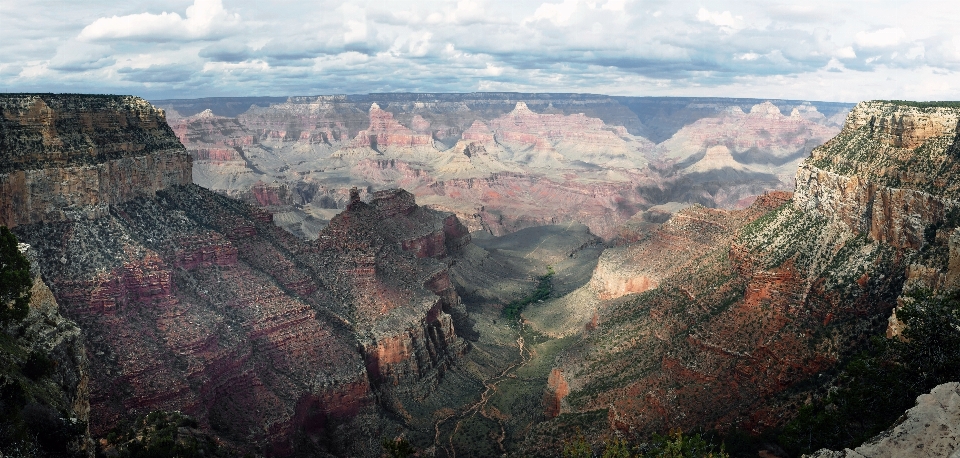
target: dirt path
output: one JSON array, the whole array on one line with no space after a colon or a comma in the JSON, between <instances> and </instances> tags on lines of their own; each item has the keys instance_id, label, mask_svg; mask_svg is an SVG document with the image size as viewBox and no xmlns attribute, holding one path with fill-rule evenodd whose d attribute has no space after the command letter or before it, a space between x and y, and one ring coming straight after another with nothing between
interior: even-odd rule
<instances>
[{"instance_id":1,"label":"dirt path","mask_svg":"<svg viewBox=\"0 0 960 458\"><path fill-rule=\"evenodd\" d=\"M519 353L519 361L511 364L498 374L482 381L485 389L481 394L481 398L458 414L454 413L438 420L435 424L435 437L434 446L441 448L451 457L456 457L456 449L454 443L454 438L461 427L464 420L479 414L481 416L497 423L501 432L497 439L497 445L502 455L506 453L504 442L506 434L504 423L497 415L491 415L486 409L488 401L497 389L497 385L505 379L513 377L511 373L529 362L532 358L532 354L525 346L523 336L523 326L522 317L518 323L517 340L517 346ZM441 425L452 418L457 418L456 424L450 434L446 445L441 445Z\"/></svg>"}]
</instances>

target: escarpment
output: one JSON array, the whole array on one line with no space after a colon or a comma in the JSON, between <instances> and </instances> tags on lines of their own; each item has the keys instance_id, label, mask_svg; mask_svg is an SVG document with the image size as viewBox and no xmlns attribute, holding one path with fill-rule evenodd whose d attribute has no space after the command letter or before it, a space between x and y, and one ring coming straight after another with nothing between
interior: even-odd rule
<instances>
[{"instance_id":1,"label":"escarpment","mask_svg":"<svg viewBox=\"0 0 960 458\"><path fill-rule=\"evenodd\" d=\"M634 242L606 251L590 283L596 296L617 299L599 302L597 325L579 346L559 356L555 367L570 390L564 397L550 396L544 408L557 417L537 427L527 444L550 442L548 431L579 415L604 415L607 428L638 435L673 428L742 429L757 433L791 420L822 375L859 350L869 337L883 335L904 291L921 286L938 292L956 288L958 201L957 108L921 108L894 102L864 102L853 110L840 134L815 150L798 168L795 194L769 194L744 211L727 212L694 207L679 211L657 229Z\"/></svg>"},{"instance_id":2,"label":"escarpment","mask_svg":"<svg viewBox=\"0 0 960 458\"><path fill-rule=\"evenodd\" d=\"M0 146L4 153L0 159L0 223L12 227L23 224L59 221L71 218L70 213L81 211L103 211L105 205L120 203L139 196L147 196L171 186L191 184L190 158L167 124L163 112L141 99L133 97L104 97L81 95L8 95L0 96Z\"/></svg>"},{"instance_id":3,"label":"escarpment","mask_svg":"<svg viewBox=\"0 0 960 458\"><path fill-rule=\"evenodd\" d=\"M94 444L88 426L90 419L90 364L86 351L83 333L76 323L61 314L56 299L39 275L35 250L27 245L20 246L31 263L32 288L28 314L22 321L7 324L0 332L0 343L4 347L0 359L0 398L3 414L0 418L0 454L18 455L21 451L32 450L39 455L54 456L94 456Z\"/></svg>"},{"instance_id":4,"label":"escarpment","mask_svg":"<svg viewBox=\"0 0 960 458\"><path fill-rule=\"evenodd\" d=\"M832 118L849 108L842 104L736 99L626 99L592 95L475 93L471 94L379 94L340 96L290 97L286 102L254 107L234 118L214 115L229 113L211 102L212 111L200 111L196 101L163 101L161 105L194 114L175 120L174 129L195 160L194 183L275 211L276 223L305 238L315 239L320 228L349 203L345 197L352 186L368 192L399 187L413 193L421 204L455 213L467 227L499 236L536 226L583 223L599 236L610 240L636 212L671 202L698 203L707 207L745 208L757 194L791 188L797 163L815 146L839 131ZM667 130L647 131L645 122L663 123L667 114L673 117ZM646 134L656 134L657 146Z\"/></svg>"},{"instance_id":5,"label":"escarpment","mask_svg":"<svg viewBox=\"0 0 960 458\"><path fill-rule=\"evenodd\" d=\"M313 243L300 240L274 225L270 213L191 184L191 161L158 110L131 96L6 96L4 100L4 186L21 186L2 194L6 221L36 251L39 270L65 314L76 322L88 337L91 432L101 437L120 421L157 409L183 411L235 449L282 456L300 452L369 455L379 450L379 440L402 427L390 413L427 398L467 347L457 330L468 323L446 267L471 238L455 216L417 206L412 195L403 191L381 191L367 204L354 192L347 207ZM47 186L52 177L67 183Z\"/></svg>"},{"instance_id":6,"label":"escarpment","mask_svg":"<svg viewBox=\"0 0 960 458\"><path fill-rule=\"evenodd\" d=\"M809 159L802 164L797 174L796 204L799 208L815 210L830 218L839 220L858 233L868 234L872 239L885 242L897 247L919 249L925 244L925 231L932 226L942 225L947 214L960 206L960 151L957 110L953 108L923 108L887 102L863 102L853 110L839 135L814 151Z\"/></svg>"}]
</instances>

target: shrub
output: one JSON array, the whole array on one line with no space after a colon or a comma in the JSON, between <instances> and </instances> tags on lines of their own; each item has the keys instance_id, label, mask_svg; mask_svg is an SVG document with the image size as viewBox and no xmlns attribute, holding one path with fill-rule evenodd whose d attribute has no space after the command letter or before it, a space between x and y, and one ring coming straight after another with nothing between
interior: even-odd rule
<instances>
[{"instance_id":1,"label":"shrub","mask_svg":"<svg viewBox=\"0 0 960 458\"><path fill-rule=\"evenodd\" d=\"M917 290L904 295L907 301L896 314L906 325L902 339L873 338L862 352L850 359L841 369L831 393L820 401L801 407L796 418L785 426L779 438L781 445L794 454L811 453L821 448L838 450L855 447L891 426L903 412L914 405L915 398L939 384L960 379L960 292L937 296L926 290Z\"/></svg>"},{"instance_id":2,"label":"shrub","mask_svg":"<svg viewBox=\"0 0 960 458\"><path fill-rule=\"evenodd\" d=\"M30 271L30 265L28 259L19 251L17 237L5 226L0 226L0 324L4 324L10 321L20 321L28 314L28 306L31 294L32 282Z\"/></svg>"}]
</instances>

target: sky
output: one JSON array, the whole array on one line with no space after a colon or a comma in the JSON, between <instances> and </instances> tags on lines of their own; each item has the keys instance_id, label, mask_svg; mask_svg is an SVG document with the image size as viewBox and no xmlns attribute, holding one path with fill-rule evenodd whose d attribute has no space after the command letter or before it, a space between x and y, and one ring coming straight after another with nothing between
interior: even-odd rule
<instances>
[{"instance_id":1,"label":"sky","mask_svg":"<svg viewBox=\"0 0 960 458\"><path fill-rule=\"evenodd\" d=\"M151 99L229 96L269 96L403 92L472 92L479 91L568 92L639 96L700 96L778 98L852 102L869 99L960 100L960 2L953 0L828 0L687 1L679 0L407 0L375 1L149 0L104 1L0 0L0 92L64 92L133 94Z\"/></svg>"}]
</instances>

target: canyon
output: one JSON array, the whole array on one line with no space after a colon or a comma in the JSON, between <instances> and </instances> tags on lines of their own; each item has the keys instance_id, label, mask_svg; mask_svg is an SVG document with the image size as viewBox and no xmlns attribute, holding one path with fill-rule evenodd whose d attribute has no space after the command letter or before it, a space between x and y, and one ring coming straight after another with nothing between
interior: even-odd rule
<instances>
[{"instance_id":1,"label":"canyon","mask_svg":"<svg viewBox=\"0 0 960 458\"><path fill-rule=\"evenodd\" d=\"M100 438L119 422L156 409L182 410L237 449L285 456L295 449L366 455L379 448L379 436L356 441L341 434L353 419L370 417L365 423L390 428L384 405L396 410L425 396L467 347L454 325L467 326L460 301L450 281L446 259L469 243L470 235L454 216L418 207L410 194L400 190L376 192L367 204L353 191L349 205L320 234L319 243L307 244L275 226L269 213L192 185L190 178L191 159L166 124L163 113L137 97L12 95L2 97L4 140L20 140L28 145L0 177L5 223L36 252L36 265L66 316L76 321L87 337L91 432ZM159 139L156 149L139 139ZM115 191L98 193L103 186Z\"/></svg>"},{"instance_id":2,"label":"canyon","mask_svg":"<svg viewBox=\"0 0 960 458\"><path fill-rule=\"evenodd\" d=\"M498 236L528 227L572 223L584 224L604 239L614 238L620 226L639 211L672 202L693 203L722 208L742 208L763 191L792 188L795 166L814 147L836 134L849 105L837 103L744 99L620 98L575 94L476 93L472 94L377 94L350 96L289 97L285 102L266 104L252 97L250 109L237 115L236 99L195 101L163 100L154 102L169 112L171 125L194 159L194 183L272 210L278 223L296 235L310 239L347 203L349 187L358 187L363 194L397 186L414 194L422 205L455 213L471 231L482 230Z\"/></svg>"},{"instance_id":3,"label":"canyon","mask_svg":"<svg viewBox=\"0 0 960 458\"><path fill-rule=\"evenodd\" d=\"M112 446L110 433L152 411L183 412L229 453L269 456L378 456L384 441L405 440L427 456L557 456L578 434L594 445L620 437L635 444L676 428L686 431L741 431L758 437L792 420L799 408L827 391L835 370L873 337L903 332L896 314L914 287L945 294L960 286L960 197L957 192L958 109L876 101L850 106L815 102L737 99L625 98L571 94L486 93L247 98L147 102L137 97L0 94L0 221L25 242L47 305L41 308L68 338L54 354L63 363L58 410L90 422L75 449ZM954 399L955 383L928 395ZM911 432L932 434L911 420Z\"/></svg>"}]
</instances>

